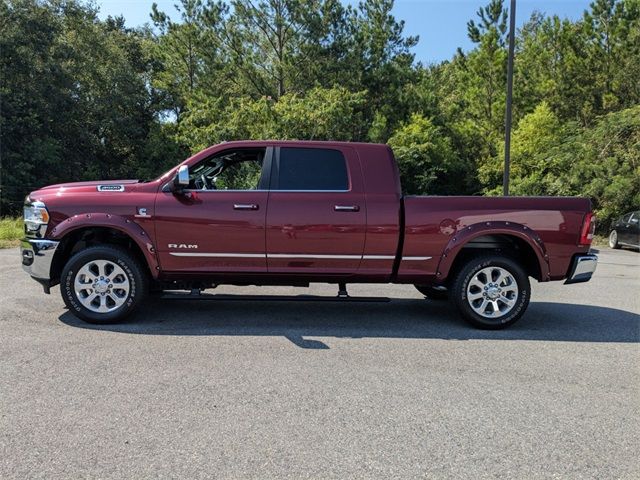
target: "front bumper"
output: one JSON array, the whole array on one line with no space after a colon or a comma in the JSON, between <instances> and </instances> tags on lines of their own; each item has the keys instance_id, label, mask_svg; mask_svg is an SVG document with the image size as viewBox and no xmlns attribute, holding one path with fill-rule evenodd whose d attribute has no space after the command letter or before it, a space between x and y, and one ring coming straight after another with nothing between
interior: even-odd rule
<instances>
[{"instance_id":1,"label":"front bumper","mask_svg":"<svg viewBox=\"0 0 640 480\"><path fill-rule=\"evenodd\" d=\"M46 293L49 293L49 288L52 284L50 274L54 255L59 243L58 241L26 238L21 241L21 250L22 264L23 268L30 276L43 285Z\"/></svg>"},{"instance_id":2,"label":"front bumper","mask_svg":"<svg viewBox=\"0 0 640 480\"><path fill-rule=\"evenodd\" d=\"M570 267L568 277L564 284L569 284L586 282L590 280L597 267L598 257L594 254L583 254L574 256Z\"/></svg>"}]
</instances>

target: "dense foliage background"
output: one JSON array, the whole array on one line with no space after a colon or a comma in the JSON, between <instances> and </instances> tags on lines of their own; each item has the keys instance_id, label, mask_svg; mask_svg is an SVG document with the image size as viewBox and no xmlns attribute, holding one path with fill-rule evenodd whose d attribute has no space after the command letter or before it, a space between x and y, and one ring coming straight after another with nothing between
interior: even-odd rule
<instances>
[{"instance_id":1,"label":"dense foliage background","mask_svg":"<svg viewBox=\"0 0 640 480\"><path fill-rule=\"evenodd\" d=\"M338 0L179 0L176 12L151 11L151 26L129 29L122 18L97 19L95 5L77 0L0 0L2 214L19 210L26 192L49 183L87 179L153 177L201 148L224 140L279 138L355 140L390 143L399 159L405 192L417 194L498 194L502 177L506 68L507 12L502 0L491 0L468 24L468 35L477 46L467 54L459 51L451 60L432 65L416 64L410 49L419 39L403 35L403 23L391 15L393 0L363 0L357 7L345 6ZM615 216L640 206L640 0L596 0L577 22L535 13L518 32L515 65L512 191L520 195L586 195L592 197L603 225Z\"/></svg>"}]
</instances>

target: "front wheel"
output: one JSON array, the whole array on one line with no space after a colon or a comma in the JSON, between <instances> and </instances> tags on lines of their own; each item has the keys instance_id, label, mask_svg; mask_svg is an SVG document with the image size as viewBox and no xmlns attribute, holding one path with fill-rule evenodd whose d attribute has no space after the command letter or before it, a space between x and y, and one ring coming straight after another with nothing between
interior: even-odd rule
<instances>
[{"instance_id":1,"label":"front wheel","mask_svg":"<svg viewBox=\"0 0 640 480\"><path fill-rule=\"evenodd\" d=\"M484 329L500 329L511 325L521 318L529 304L530 294L530 284L527 274L515 260L509 257L498 255L487 255L473 258L467 262L457 274L450 291L450 298L463 318L476 327Z\"/></svg>"},{"instance_id":2,"label":"front wheel","mask_svg":"<svg viewBox=\"0 0 640 480\"><path fill-rule=\"evenodd\" d=\"M73 314L89 323L102 324L110 324L121 320L134 311L144 298L147 288L147 276L137 260L124 249L109 245L101 245L85 249L72 256L64 267L61 276L61 292L63 300Z\"/></svg>"},{"instance_id":3,"label":"front wheel","mask_svg":"<svg viewBox=\"0 0 640 480\"><path fill-rule=\"evenodd\" d=\"M612 230L610 233L609 238L609 244L610 248L614 249L618 249L620 248L620 244L618 242L618 235L616 230Z\"/></svg>"}]
</instances>

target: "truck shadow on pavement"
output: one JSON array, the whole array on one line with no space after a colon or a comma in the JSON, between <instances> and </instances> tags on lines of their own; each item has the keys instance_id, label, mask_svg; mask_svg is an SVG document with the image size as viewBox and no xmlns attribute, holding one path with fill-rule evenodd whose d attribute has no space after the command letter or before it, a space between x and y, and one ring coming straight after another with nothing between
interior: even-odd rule
<instances>
[{"instance_id":1,"label":"truck shadow on pavement","mask_svg":"<svg viewBox=\"0 0 640 480\"><path fill-rule=\"evenodd\" d=\"M415 299L395 299L388 303L360 303L356 304L289 302L262 302L248 299L242 302L218 300L212 301L153 299L123 323L111 325L91 325L80 320L67 311L59 317L60 321L73 327L130 334L216 336L283 336L299 347L309 349L330 349L327 344L316 338L381 338L471 340L507 340L638 343L640 339L640 315L607 307L541 302L532 302L525 316L517 323L506 330L494 331L477 330L467 325L447 303Z\"/></svg>"}]
</instances>

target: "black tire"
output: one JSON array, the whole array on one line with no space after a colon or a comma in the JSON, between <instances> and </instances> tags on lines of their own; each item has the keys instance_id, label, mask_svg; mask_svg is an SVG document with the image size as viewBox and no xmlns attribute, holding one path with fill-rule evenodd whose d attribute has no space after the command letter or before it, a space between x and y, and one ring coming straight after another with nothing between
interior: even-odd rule
<instances>
[{"instance_id":1,"label":"black tire","mask_svg":"<svg viewBox=\"0 0 640 480\"><path fill-rule=\"evenodd\" d=\"M618 235L616 230L615 229L610 232L609 237L609 244L610 248L615 249L619 249L622 247L621 246L618 242Z\"/></svg>"},{"instance_id":2,"label":"black tire","mask_svg":"<svg viewBox=\"0 0 640 480\"><path fill-rule=\"evenodd\" d=\"M422 285L414 285L415 288L426 297L431 300L446 300L448 297L448 290L440 290L436 289L432 286Z\"/></svg>"},{"instance_id":3,"label":"black tire","mask_svg":"<svg viewBox=\"0 0 640 480\"><path fill-rule=\"evenodd\" d=\"M138 261L124 249L116 246L106 245L101 245L84 249L71 257L63 268L61 276L61 295L70 312L79 318L89 323L96 324L111 324L123 320L136 309L146 296L148 287L148 278L145 270ZM113 263L122 269L128 281L128 292L117 300L124 302L119 306L108 312L95 312L84 306L78 297L74 287L74 283L79 270L92 261L102 261L102 260Z\"/></svg>"},{"instance_id":4,"label":"black tire","mask_svg":"<svg viewBox=\"0 0 640 480\"><path fill-rule=\"evenodd\" d=\"M495 330L505 328L513 324L520 319L527 309L530 298L530 285L528 276L521 266L515 259L501 255L491 254L471 258L458 272L449 291L450 299L463 318L476 328ZM505 299L513 301L513 306L503 314L488 318L478 313L474 308L480 309L483 304L484 297L473 302L477 306L473 308L468 298L468 289L477 289L479 293L486 297L482 289L469 285L471 281L487 277L481 270L494 266L496 269L494 273L501 269L505 270L515 282L518 292L508 293L514 297ZM495 304L504 308L509 308L498 295L495 299ZM495 307L487 304L484 313L490 310L495 313ZM491 292L487 292L499 295L507 295L507 292L503 293ZM508 289L503 285L501 285L500 291ZM503 309L498 308L498 313Z\"/></svg>"}]
</instances>

